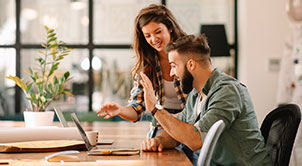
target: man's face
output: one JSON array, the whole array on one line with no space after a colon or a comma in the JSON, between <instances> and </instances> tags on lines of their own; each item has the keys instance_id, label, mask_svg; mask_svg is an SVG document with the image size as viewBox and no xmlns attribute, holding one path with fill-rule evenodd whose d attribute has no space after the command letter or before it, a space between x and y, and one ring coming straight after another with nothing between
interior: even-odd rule
<instances>
[{"instance_id":1,"label":"man's face","mask_svg":"<svg viewBox=\"0 0 302 166\"><path fill-rule=\"evenodd\" d=\"M180 56L177 51L171 51L168 53L169 57L169 62L171 66L170 75L171 77L175 77L181 81L182 87L183 92L187 94L190 93L193 88L193 81L194 79L191 73L187 70L186 65L186 63L184 63L182 58Z\"/></svg>"}]
</instances>

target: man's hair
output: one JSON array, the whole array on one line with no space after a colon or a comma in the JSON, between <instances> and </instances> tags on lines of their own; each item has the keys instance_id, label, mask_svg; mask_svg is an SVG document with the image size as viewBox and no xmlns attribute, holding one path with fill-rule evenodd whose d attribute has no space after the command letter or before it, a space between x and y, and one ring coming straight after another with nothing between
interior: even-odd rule
<instances>
[{"instance_id":1,"label":"man's hair","mask_svg":"<svg viewBox=\"0 0 302 166\"><path fill-rule=\"evenodd\" d=\"M188 35L180 38L171 43L166 46L166 51L168 52L173 51L177 51L180 56L186 61L190 59L192 59L198 62L205 64L211 63L210 56L210 48L207 41L207 37L203 34L199 35Z\"/></svg>"}]
</instances>

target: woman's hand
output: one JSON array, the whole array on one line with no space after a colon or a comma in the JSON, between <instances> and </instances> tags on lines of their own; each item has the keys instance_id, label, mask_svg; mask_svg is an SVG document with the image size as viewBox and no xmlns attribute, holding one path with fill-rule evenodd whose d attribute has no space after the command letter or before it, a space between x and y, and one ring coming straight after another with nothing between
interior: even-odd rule
<instances>
[{"instance_id":1,"label":"woman's hand","mask_svg":"<svg viewBox=\"0 0 302 166\"><path fill-rule=\"evenodd\" d=\"M105 116L104 119L107 119L115 116L120 114L121 110L121 106L118 104L114 102L111 102L111 103L103 105L104 106L101 106L100 110L97 112L99 117L101 117Z\"/></svg>"},{"instance_id":2,"label":"woman's hand","mask_svg":"<svg viewBox=\"0 0 302 166\"><path fill-rule=\"evenodd\" d=\"M141 72L140 74L142 79L140 82L142 85L144 89L144 100L147 111L151 112L154 108L156 104L157 101L155 95L154 90L152 84L150 80L145 74Z\"/></svg>"}]
</instances>

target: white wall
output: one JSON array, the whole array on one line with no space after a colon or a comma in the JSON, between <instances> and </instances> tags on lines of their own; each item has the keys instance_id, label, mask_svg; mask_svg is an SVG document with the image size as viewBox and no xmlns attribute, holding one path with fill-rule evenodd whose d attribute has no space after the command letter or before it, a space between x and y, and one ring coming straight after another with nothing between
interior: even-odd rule
<instances>
[{"instance_id":1,"label":"white wall","mask_svg":"<svg viewBox=\"0 0 302 166\"><path fill-rule=\"evenodd\" d=\"M268 60L271 58L282 58L285 40L289 34L289 23L285 9L286 0L238 0L238 5L239 13L238 11L239 39L239 50L238 77L240 81L247 85L254 104L255 109L258 119L260 125L267 113L277 106L276 99L279 72L268 71Z\"/></svg>"}]
</instances>

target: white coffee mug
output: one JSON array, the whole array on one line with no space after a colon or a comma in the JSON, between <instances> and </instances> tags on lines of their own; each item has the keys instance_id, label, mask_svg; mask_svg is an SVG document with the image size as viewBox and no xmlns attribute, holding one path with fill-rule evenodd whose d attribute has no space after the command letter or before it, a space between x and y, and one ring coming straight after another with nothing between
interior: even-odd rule
<instances>
[{"instance_id":1,"label":"white coffee mug","mask_svg":"<svg viewBox=\"0 0 302 166\"><path fill-rule=\"evenodd\" d=\"M89 141L92 146L95 146L97 144L98 140L98 131L87 131L85 132Z\"/></svg>"}]
</instances>

